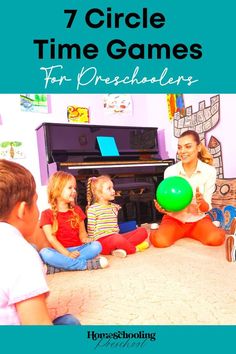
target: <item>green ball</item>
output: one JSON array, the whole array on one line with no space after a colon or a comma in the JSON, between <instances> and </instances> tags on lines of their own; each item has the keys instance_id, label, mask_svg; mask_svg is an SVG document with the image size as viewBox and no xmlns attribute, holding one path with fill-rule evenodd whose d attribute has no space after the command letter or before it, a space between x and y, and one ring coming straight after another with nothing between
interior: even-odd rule
<instances>
[{"instance_id":1,"label":"green ball","mask_svg":"<svg viewBox=\"0 0 236 354\"><path fill-rule=\"evenodd\" d=\"M183 210L186 207L191 203L193 197L193 193L192 188L188 181L184 178L177 176L172 177L167 177L158 185L156 193L156 197L158 202L161 207L167 211L171 212L175 212Z\"/></svg>"}]
</instances>

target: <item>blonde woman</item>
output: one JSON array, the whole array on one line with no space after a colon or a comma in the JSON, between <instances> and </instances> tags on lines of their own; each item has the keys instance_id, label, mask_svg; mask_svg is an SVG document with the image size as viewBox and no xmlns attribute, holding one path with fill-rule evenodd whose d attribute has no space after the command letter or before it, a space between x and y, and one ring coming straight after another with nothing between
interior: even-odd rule
<instances>
[{"instance_id":1,"label":"blonde woman","mask_svg":"<svg viewBox=\"0 0 236 354\"><path fill-rule=\"evenodd\" d=\"M198 133L189 129L181 135L178 140L178 152L179 162L167 168L164 174L164 178L172 176L180 176L186 179L192 187L194 196L190 205L183 210L178 212L168 212L161 208L156 200L155 205L158 211L165 214L158 229L151 232L150 239L151 243L156 247L168 247L181 238L188 237L195 239L206 245L215 246L221 245L224 242L225 234L224 230L216 227L212 222L209 215L206 215L206 212L211 209L211 201L212 195L215 189L216 175L216 170L212 165L213 159L204 144L200 140Z\"/></svg>"},{"instance_id":2,"label":"blonde woman","mask_svg":"<svg viewBox=\"0 0 236 354\"><path fill-rule=\"evenodd\" d=\"M86 217L81 208L75 204L76 192L76 181L73 175L62 171L54 173L50 178L48 185L48 200L51 208L43 211L41 215L40 224L51 246L47 248L43 248L40 252L41 257L46 264L64 270L80 270L104 268L109 264L105 257L96 258L100 253L102 248L100 243L96 241L92 242L87 236L84 221Z\"/></svg>"}]
</instances>

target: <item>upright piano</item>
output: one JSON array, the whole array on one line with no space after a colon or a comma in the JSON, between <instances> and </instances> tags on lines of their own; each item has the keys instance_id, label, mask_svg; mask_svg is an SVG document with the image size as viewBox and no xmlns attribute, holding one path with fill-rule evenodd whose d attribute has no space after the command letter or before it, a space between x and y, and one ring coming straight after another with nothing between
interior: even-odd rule
<instances>
[{"instance_id":1,"label":"upright piano","mask_svg":"<svg viewBox=\"0 0 236 354\"><path fill-rule=\"evenodd\" d=\"M174 159L161 159L159 152L158 141L158 129L151 127L105 126L101 125L81 124L43 123L36 129L39 157L41 180L42 184L47 184L48 178L52 173L61 170L71 173L76 177L78 188L78 203L84 210L86 206L86 187L87 179L92 176L97 176L105 174L112 178L116 192L116 201L123 206L120 220L124 221L136 218L139 224L146 222L152 222L157 219L158 215L154 210L152 201L155 197L155 193L157 186L163 178L164 170L169 166L174 163ZM111 137L117 148L119 156L104 156L98 143L99 137Z\"/></svg>"}]
</instances>

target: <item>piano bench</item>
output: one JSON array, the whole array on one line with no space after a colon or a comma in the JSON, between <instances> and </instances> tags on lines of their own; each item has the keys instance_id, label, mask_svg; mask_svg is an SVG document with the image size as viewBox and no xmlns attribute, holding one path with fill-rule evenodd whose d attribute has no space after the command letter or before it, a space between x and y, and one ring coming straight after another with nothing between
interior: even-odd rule
<instances>
[{"instance_id":1,"label":"piano bench","mask_svg":"<svg viewBox=\"0 0 236 354\"><path fill-rule=\"evenodd\" d=\"M116 183L116 181L114 181L114 187L116 191L127 191L141 189L145 189L152 190L153 188L153 184L151 183L140 181L135 182L131 181L130 181L126 183Z\"/></svg>"},{"instance_id":2,"label":"piano bench","mask_svg":"<svg viewBox=\"0 0 236 354\"><path fill-rule=\"evenodd\" d=\"M151 222L154 222L155 218L155 209L153 201L154 197L153 198L153 193L149 192L145 193L145 192L141 194L130 195L130 202L134 203L135 207L135 208L137 223L140 226L142 222L142 204L147 204L149 208L151 216ZM146 219L145 222L147 222Z\"/></svg>"},{"instance_id":3,"label":"piano bench","mask_svg":"<svg viewBox=\"0 0 236 354\"><path fill-rule=\"evenodd\" d=\"M130 203L134 205L136 223L140 226L143 222L147 222L147 220L142 220L142 204L148 204L149 206L151 220L149 221L153 222L155 218L155 209L153 204L153 200L155 196L153 183L149 183L144 181L131 181L128 183L115 183L115 188L117 195L120 199L124 213L127 219L128 212L127 209Z\"/></svg>"}]
</instances>

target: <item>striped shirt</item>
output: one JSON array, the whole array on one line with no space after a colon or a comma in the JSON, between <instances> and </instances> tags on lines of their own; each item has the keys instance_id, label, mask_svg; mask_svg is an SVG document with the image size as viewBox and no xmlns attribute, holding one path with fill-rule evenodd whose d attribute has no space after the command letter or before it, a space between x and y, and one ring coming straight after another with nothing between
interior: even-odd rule
<instances>
[{"instance_id":1,"label":"striped shirt","mask_svg":"<svg viewBox=\"0 0 236 354\"><path fill-rule=\"evenodd\" d=\"M96 240L102 237L117 233L119 233L118 221L117 216L118 218L118 212L121 207L119 205L112 203L107 204L109 205L98 204L100 203L95 203L89 207L87 211L87 225L88 237L92 237Z\"/></svg>"}]
</instances>

